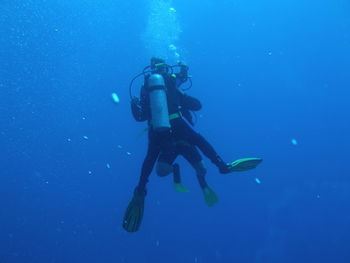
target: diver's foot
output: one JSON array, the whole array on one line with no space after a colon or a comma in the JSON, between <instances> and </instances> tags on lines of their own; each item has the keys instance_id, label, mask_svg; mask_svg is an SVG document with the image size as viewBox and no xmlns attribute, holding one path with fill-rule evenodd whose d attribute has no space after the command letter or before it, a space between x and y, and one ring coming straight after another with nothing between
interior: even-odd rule
<instances>
[{"instance_id":1,"label":"diver's foot","mask_svg":"<svg viewBox=\"0 0 350 263\"><path fill-rule=\"evenodd\" d=\"M231 169L231 165L230 163L226 163L220 167L219 168L219 172L222 174L227 174L233 172Z\"/></svg>"}]
</instances>

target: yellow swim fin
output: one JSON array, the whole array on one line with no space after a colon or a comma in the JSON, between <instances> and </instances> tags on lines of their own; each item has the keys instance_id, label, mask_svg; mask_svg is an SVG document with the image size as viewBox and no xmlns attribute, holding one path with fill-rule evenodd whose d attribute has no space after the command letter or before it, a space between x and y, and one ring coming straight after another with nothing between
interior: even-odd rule
<instances>
[{"instance_id":1,"label":"yellow swim fin","mask_svg":"<svg viewBox=\"0 0 350 263\"><path fill-rule=\"evenodd\" d=\"M202 189L203 191L205 201L208 206L212 206L218 202L219 200L217 194L208 186L207 186Z\"/></svg>"},{"instance_id":2,"label":"yellow swim fin","mask_svg":"<svg viewBox=\"0 0 350 263\"><path fill-rule=\"evenodd\" d=\"M144 201L146 193L140 193L135 190L133 197L128 206L125 212L122 225L124 229L128 232L134 232L138 231L142 221L144 212Z\"/></svg>"},{"instance_id":3,"label":"yellow swim fin","mask_svg":"<svg viewBox=\"0 0 350 263\"><path fill-rule=\"evenodd\" d=\"M260 158L242 158L244 159L239 159L229 164L229 168L230 172L237 172L250 170L255 168L264 160Z\"/></svg>"},{"instance_id":4,"label":"yellow swim fin","mask_svg":"<svg viewBox=\"0 0 350 263\"><path fill-rule=\"evenodd\" d=\"M173 186L176 191L184 193L189 193L190 191L184 187L181 183L174 183Z\"/></svg>"}]
</instances>

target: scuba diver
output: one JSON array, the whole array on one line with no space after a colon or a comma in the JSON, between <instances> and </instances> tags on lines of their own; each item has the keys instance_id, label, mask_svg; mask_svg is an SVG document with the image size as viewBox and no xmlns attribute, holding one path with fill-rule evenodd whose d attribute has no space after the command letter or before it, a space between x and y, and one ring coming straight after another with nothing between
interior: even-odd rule
<instances>
[{"instance_id":1,"label":"scuba diver","mask_svg":"<svg viewBox=\"0 0 350 263\"><path fill-rule=\"evenodd\" d=\"M173 142L185 142L192 146L196 146L212 163L218 167L220 173L227 174L236 171L244 171L255 168L263 159L257 158L253 158L241 159L231 163L227 163L217 154L215 150L203 136L193 130L186 118L188 111L196 111L201 109L201 105L200 101L186 94L180 86L188 80L188 67L180 63L174 66L167 65L163 59L153 57L151 60L151 65L144 68L143 72L134 77L130 84L131 110L136 121L148 121L148 146L147 153L142 166L140 179L125 213L123 220L123 228L129 232L137 232L142 221L144 210L144 200L147 193L146 186L148 179L161 152L172 152L174 148ZM140 98L131 96L131 88L134 80L143 74L145 82L141 88ZM175 75L174 70L177 66L181 71Z\"/></svg>"}]
</instances>

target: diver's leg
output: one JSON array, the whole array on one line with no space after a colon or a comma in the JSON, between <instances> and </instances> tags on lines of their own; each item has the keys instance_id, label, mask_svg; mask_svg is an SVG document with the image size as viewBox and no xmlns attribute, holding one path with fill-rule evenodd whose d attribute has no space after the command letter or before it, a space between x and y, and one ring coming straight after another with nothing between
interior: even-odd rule
<instances>
[{"instance_id":1,"label":"diver's leg","mask_svg":"<svg viewBox=\"0 0 350 263\"><path fill-rule=\"evenodd\" d=\"M201 188L203 188L207 186L205 179L206 169L201 155L196 147L185 142L180 146L179 145L180 150L179 152L191 165L196 172L196 175Z\"/></svg>"},{"instance_id":2,"label":"diver's leg","mask_svg":"<svg viewBox=\"0 0 350 263\"><path fill-rule=\"evenodd\" d=\"M245 171L253 169L257 166L262 162L262 158L247 158L239 159L233 162L229 163L224 162L222 158L218 155L212 146L208 143L204 137L197 132L193 131L190 137L194 145L196 145L218 168L220 173L227 174L233 172Z\"/></svg>"},{"instance_id":3,"label":"diver's leg","mask_svg":"<svg viewBox=\"0 0 350 263\"><path fill-rule=\"evenodd\" d=\"M193 167L196 171L197 178L203 192L204 197L205 201L208 206L212 206L218 202L219 200L217 195L208 185L205 179L206 171L207 171L203 161L199 162L197 162L197 163L193 165Z\"/></svg>"},{"instance_id":4,"label":"diver's leg","mask_svg":"<svg viewBox=\"0 0 350 263\"><path fill-rule=\"evenodd\" d=\"M197 148L193 146L189 146L184 149L183 154L183 155L187 161L189 161L192 166L196 172L197 179L201 188L202 189L205 201L208 206L212 206L216 203L218 202L218 198L216 194L208 185L205 178L207 171L203 161L199 152Z\"/></svg>"},{"instance_id":5,"label":"diver's leg","mask_svg":"<svg viewBox=\"0 0 350 263\"><path fill-rule=\"evenodd\" d=\"M180 192L190 192L182 185L180 173L180 168L179 164L175 163L174 162L178 155L179 155L181 148L178 142L174 142L172 143L167 145L167 146L161 153L158 159L157 166L157 172L158 176L165 176L171 173L173 173L173 185L175 189L176 190Z\"/></svg>"},{"instance_id":6,"label":"diver's leg","mask_svg":"<svg viewBox=\"0 0 350 263\"><path fill-rule=\"evenodd\" d=\"M173 143L168 144L165 148L161 153L158 159L157 166L157 172L158 176L165 176L171 173L173 173L173 185L175 189L176 190L180 192L190 192L181 184L180 168L179 164L175 163L174 162L177 157L179 154L179 149L178 143L173 141Z\"/></svg>"},{"instance_id":7,"label":"diver's leg","mask_svg":"<svg viewBox=\"0 0 350 263\"><path fill-rule=\"evenodd\" d=\"M159 177L164 177L172 173L173 173L173 165L170 164L166 162L162 162L158 161L156 165L156 172Z\"/></svg>"},{"instance_id":8,"label":"diver's leg","mask_svg":"<svg viewBox=\"0 0 350 263\"><path fill-rule=\"evenodd\" d=\"M148 181L148 178L152 171L160 151L164 145L165 142L161 134L153 134L151 131L149 134L149 140L147 154L143 162L141 174L138 185L135 189L132 199L129 203L127 208L125 212L122 224L123 228L128 232L137 232L142 222L144 211L144 205L145 197L147 193L146 189L146 185Z\"/></svg>"},{"instance_id":9,"label":"diver's leg","mask_svg":"<svg viewBox=\"0 0 350 263\"><path fill-rule=\"evenodd\" d=\"M207 171L206 167L205 166L203 161L202 161L192 164L192 167L195 169L198 182L201 188L203 189L208 186L207 182L206 182L205 178Z\"/></svg>"},{"instance_id":10,"label":"diver's leg","mask_svg":"<svg viewBox=\"0 0 350 263\"><path fill-rule=\"evenodd\" d=\"M176 159L179 154L179 149L176 143L170 143L172 144L168 144L166 148L162 151L158 159L157 166L157 175L162 177L167 175L171 173L173 173L173 179L174 185L173 183L175 190L176 190L180 192L190 192L185 188L183 187L181 183L180 168L179 164L175 163L174 165L175 158Z\"/></svg>"},{"instance_id":11,"label":"diver's leg","mask_svg":"<svg viewBox=\"0 0 350 263\"><path fill-rule=\"evenodd\" d=\"M170 142L170 134L166 132L162 133L157 133L150 131L149 134L149 140L147 152L146 156L142 165L141 174L137 188L140 191L146 191L146 184L148 183L148 179L153 169L157 159L159 155L162 150L167 149Z\"/></svg>"},{"instance_id":12,"label":"diver's leg","mask_svg":"<svg viewBox=\"0 0 350 263\"><path fill-rule=\"evenodd\" d=\"M180 168L179 164L176 163L172 164L172 165L166 162L159 162L158 160L157 165L157 175L161 177L164 177L172 173L173 173L173 182L176 183L181 183Z\"/></svg>"},{"instance_id":13,"label":"diver's leg","mask_svg":"<svg viewBox=\"0 0 350 263\"><path fill-rule=\"evenodd\" d=\"M158 159L156 166L156 171L158 176L163 177L168 175L172 173L174 173L174 167L173 163L178 155L177 149L175 143L169 143L161 152Z\"/></svg>"},{"instance_id":14,"label":"diver's leg","mask_svg":"<svg viewBox=\"0 0 350 263\"><path fill-rule=\"evenodd\" d=\"M188 189L183 186L182 181L180 174L180 168L179 164L176 163L172 165L173 171L173 187L174 187L176 191L184 193L186 193L191 192Z\"/></svg>"},{"instance_id":15,"label":"diver's leg","mask_svg":"<svg viewBox=\"0 0 350 263\"><path fill-rule=\"evenodd\" d=\"M215 150L211 144L200 134L194 131L192 133L192 137L195 144L211 162L218 168L220 173L228 173L229 171L229 166L221 157Z\"/></svg>"},{"instance_id":16,"label":"diver's leg","mask_svg":"<svg viewBox=\"0 0 350 263\"><path fill-rule=\"evenodd\" d=\"M174 184L181 184L180 168L179 164L175 163L174 165L173 163L173 180Z\"/></svg>"},{"instance_id":17,"label":"diver's leg","mask_svg":"<svg viewBox=\"0 0 350 263\"><path fill-rule=\"evenodd\" d=\"M137 188L138 189L136 190L141 192L146 191L146 184L148 183L148 179L152 171L160 151L159 147L156 143L150 142L148 146L148 148L147 153L142 165L141 174Z\"/></svg>"},{"instance_id":18,"label":"diver's leg","mask_svg":"<svg viewBox=\"0 0 350 263\"><path fill-rule=\"evenodd\" d=\"M223 160L217 153L211 144L200 134L194 130L186 122L182 120L183 121L177 121L176 123L176 127L175 134L177 137L189 142L192 146L193 145L197 146L206 157L211 160L211 162L219 168L220 173L225 173L229 172L229 165L225 162Z\"/></svg>"}]
</instances>

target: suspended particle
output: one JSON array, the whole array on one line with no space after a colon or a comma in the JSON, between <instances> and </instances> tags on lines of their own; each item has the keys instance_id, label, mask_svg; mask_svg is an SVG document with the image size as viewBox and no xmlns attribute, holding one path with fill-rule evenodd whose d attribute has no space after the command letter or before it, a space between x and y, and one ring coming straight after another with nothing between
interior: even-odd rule
<instances>
[{"instance_id":1,"label":"suspended particle","mask_svg":"<svg viewBox=\"0 0 350 263\"><path fill-rule=\"evenodd\" d=\"M112 96L112 100L117 104L121 101L120 100L117 94L116 93L112 93L111 96Z\"/></svg>"},{"instance_id":2,"label":"suspended particle","mask_svg":"<svg viewBox=\"0 0 350 263\"><path fill-rule=\"evenodd\" d=\"M110 164L108 163L107 162L106 166L109 170L110 168Z\"/></svg>"},{"instance_id":3,"label":"suspended particle","mask_svg":"<svg viewBox=\"0 0 350 263\"><path fill-rule=\"evenodd\" d=\"M169 49L173 51L177 50L177 48L174 44L170 44L169 47Z\"/></svg>"},{"instance_id":4,"label":"suspended particle","mask_svg":"<svg viewBox=\"0 0 350 263\"><path fill-rule=\"evenodd\" d=\"M261 184L261 182L259 178L255 178L255 182L258 184Z\"/></svg>"},{"instance_id":5,"label":"suspended particle","mask_svg":"<svg viewBox=\"0 0 350 263\"><path fill-rule=\"evenodd\" d=\"M293 145L297 145L298 144L297 140L293 138L292 140L291 138L291 142Z\"/></svg>"},{"instance_id":6,"label":"suspended particle","mask_svg":"<svg viewBox=\"0 0 350 263\"><path fill-rule=\"evenodd\" d=\"M83 139L88 140L89 139L88 136L83 136Z\"/></svg>"},{"instance_id":7,"label":"suspended particle","mask_svg":"<svg viewBox=\"0 0 350 263\"><path fill-rule=\"evenodd\" d=\"M126 152L126 154L130 156L131 154L131 152Z\"/></svg>"},{"instance_id":8,"label":"suspended particle","mask_svg":"<svg viewBox=\"0 0 350 263\"><path fill-rule=\"evenodd\" d=\"M156 245L158 248L160 243L158 239L156 242Z\"/></svg>"}]
</instances>

